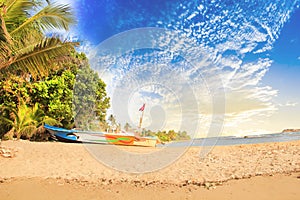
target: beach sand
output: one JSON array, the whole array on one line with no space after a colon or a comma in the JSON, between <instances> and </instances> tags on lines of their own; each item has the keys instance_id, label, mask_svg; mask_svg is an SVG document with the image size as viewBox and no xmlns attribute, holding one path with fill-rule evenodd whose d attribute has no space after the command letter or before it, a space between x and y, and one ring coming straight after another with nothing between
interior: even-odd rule
<instances>
[{"instance_id":1,"label":"beach sand","mask_svg":"<svg viewBox=\"0 0 300 200\"><path fill-rule=\"evenodd\" d=\"M128 173L115 170L101 163L86 149L85 145L54 142L39 142L19 141L5 141L1 143L2 148L8 149L15 154L12 158L0 157L0 199L84 199L207 199L299 199L300 193L300 141L275 143L215 147L209 154L202 158L199 157L200 147L189 148L183 155L169 165L159 170L152 172L140 174ZM144 155L154 152L159 152L160 149L140 147L120 147L121 151ZM179 147L168 148L170 152L177 152ZM129 157L125 157L122 162L132 162ZM112 158L118 156L112 151ZM101 148L107 152L105 144ZM138 160L135 160L137 164L142 167ZM156 162L162 162L160 158Z\"/></svg>"}]
</instances>

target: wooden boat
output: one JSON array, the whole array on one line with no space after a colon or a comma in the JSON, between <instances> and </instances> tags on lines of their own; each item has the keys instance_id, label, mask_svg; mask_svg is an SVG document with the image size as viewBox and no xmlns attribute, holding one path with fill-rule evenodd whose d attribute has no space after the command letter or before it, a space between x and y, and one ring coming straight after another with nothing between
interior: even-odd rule
<instances>
[{"instance_id":1,"label":"wooden boat","mask_svg":"<svg viewBox=\"0 0 300 200\"><path fill-rule=\"evenodd\" d=\"M115 133L97 132L88 131L84 131L72 129L70 130L53 126L52 126L45 124L44 126L57 140L65 142L70 142L93 143L106 144L121 145L136 146L155 147L157 143L158 144L160 143L159 139L156 137L140 137L136 136L132 133L123 132L119 134Z\"/></svg>"}]
</instances>

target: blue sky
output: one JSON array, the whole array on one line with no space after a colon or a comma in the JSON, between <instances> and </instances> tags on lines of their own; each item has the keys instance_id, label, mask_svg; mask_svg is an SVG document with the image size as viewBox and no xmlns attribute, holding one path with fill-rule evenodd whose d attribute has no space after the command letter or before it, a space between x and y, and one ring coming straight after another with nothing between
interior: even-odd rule
<instances>
[{"instance_id":1,"label":"blue sky","mask_svg":"<svg viewBox=\"0 0 300 200\"><path fill-rule=\"evenodd\" d=\"M152 27L165 28L169 30L181 32L186 39L182 41L167 36L161 40L161 46L168 46L167 40L184 46L184 55L194 60L192 67L184 62L167 65L157 62L154 68L152 63L132 63L127 54L105 73L102 78L107 82L109 95L113 98L116 91L123 90L123 97L128 97L126 104L115 100L112 111L121 123L128 121L135 125L139 115L138 108L146 101L144 125L146 128L169 129L182 129L183 121L195 121L196 133L206 133L213 123L212 118L213 112L212 91L220 86L216 82L222 82L225 93L225 98L224 102L225 108L221 121L223 121L222 135L240 135L279 132L285 128L300 128L300 93L298 88L300 84L300 9L298 0L232 1L213 0L209 2L205 1L175 0L158 0L144 1L130 0L126 1L116 0L62 0L61 3L70 3L74 8L78 17L78 25L72 29L70 34L79 38L84 42L81 48L91 58L91 66L97 69L97 63L93 63L94 58L99 57L99 44L117 34L137 28ZM195 95L189 100L182 96L188 91L189 86ZM170 52L176 52L176 45L167 49ZM126 107L122 114L118 111L120 107ZM145 75L158 76L150 80ZM165 123L159 123L161 127L157 127L156 121ZM182 112L189 112L194 109L194 114ZM207 90L204 82L210 86ZM197 102L197 108L191 105ZM174 77L183 76L182 80ZM129 76L136 81L129 81ZM115 59L109 56L105 59ZM115 44L115 48L121 47ZM169 66L171 71L167 72Z\"/></svg>"},{"instance_id":2,"label":"blue sky","mask_svg":"<svg viewBox=\"0 0 300 200\"><path fill-rule=\"evenodd\" d=\"M279 130L284 127L288 128L289 127L295 128L300 126L300 105L299 107L300 99L300 81L299 77L300 73L300 36L299 32L300 28L300 8L294 11L287 23L286 22L284 26L278 39L274 44L274 48L271 50L270 57L273 61L268 72L262 81L263 84L270 85L275 89L278 90L278 96L273 100L277 103L278 111L271 116L269 120L265 120L269 123L269 126L274 126Z\"/></svg>"}]
</instances>

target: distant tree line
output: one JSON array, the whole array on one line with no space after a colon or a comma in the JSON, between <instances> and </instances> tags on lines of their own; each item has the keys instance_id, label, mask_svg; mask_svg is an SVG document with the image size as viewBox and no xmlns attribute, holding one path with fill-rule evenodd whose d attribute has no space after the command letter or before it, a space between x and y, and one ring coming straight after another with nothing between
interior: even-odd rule
<instances>
[{"instance_id":1,"label":"distant tree line","mask_svg":"<svg viewBox=\"0 0 300 200\"><path fill-rule=\"evenodd\" d=\"M179 131L177 132L173 130L163 131L156 131L148 130L144 129L140 130L136 128L131 126L127 121L122 129L127 132L131 132L139 134L142 136L154 136L158 137L161 141L166 142L172 141L189 140L191 139L190 135L185 131ZM107 124L106 131L118 133L122 131L121 124L116 122L116 116L112 115L111 114L108 118L108 122Z\"/></svg>"},{"instance_id":2,"label":"distant tree line","mask_svg":"<svg viewBox=\"0 0 300 200\"><path fill-rule=\"evenodd\" d=\"M187 132L185 131L179 131L177 132L173 130L165 131L155 131L143 129L140 134L143 136L157 136L161 141L165 142L172 141L187 140L191 139ZM127 122L124 126L125 131L134 132L139 131L136 129L132 128L132 126L128 123Z\"/></svg>"},{"instance_id":3,"label":"distant tree line","mask_svg":"<svg viewBox=\"0 0 300 200\"><path fill-rule=\"evenodd\" d=\"M144 130L142 133L143 135L148 136L157 136L161 141L166 142L172 141L187 140L191 139L189 135L188 135L186 131L179 131L177 132L173 130L165 131L160 131L154 132L150 130Z\"/></svg>"}]
</instances>

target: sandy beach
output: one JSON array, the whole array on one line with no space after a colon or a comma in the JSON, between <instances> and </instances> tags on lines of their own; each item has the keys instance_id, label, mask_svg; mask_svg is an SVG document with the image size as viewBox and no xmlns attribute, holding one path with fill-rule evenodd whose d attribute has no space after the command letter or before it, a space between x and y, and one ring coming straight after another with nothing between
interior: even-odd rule
<instances>
[{"instance_id":1,"label":"sandy beach","mask_svg":"<svg viewBox=\"0 0 300 200\"><path fill-rule=\"evenodd\" d=\"M2 141L1 146L15 154L12 158L0 157L0 193L1 199L109 199L230 199L282 199L298 199L300 195L300 141L275 143L215 147L204 159L199 157L200 146L189 148L184 154L171 164L159 170L152 172L140 174L121 172L110 168L95 159L83 144L71 144L55 142L32 142L19 140L21 141ZM136 147L121 147L125 151L133 151L137 153L147 153L159 150L150 148ZM170 151L177 151L174 147Z\"/></svg>"}]
</instances>

